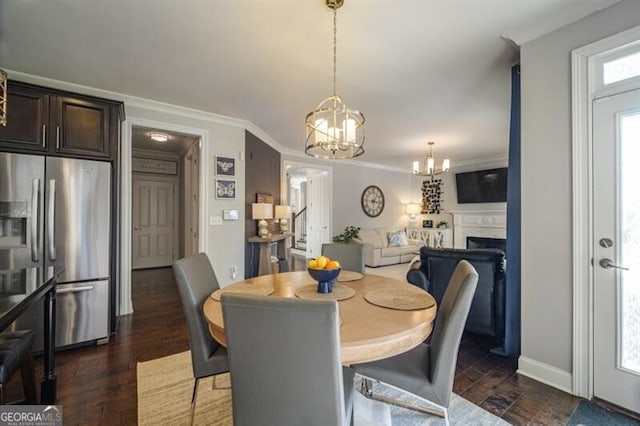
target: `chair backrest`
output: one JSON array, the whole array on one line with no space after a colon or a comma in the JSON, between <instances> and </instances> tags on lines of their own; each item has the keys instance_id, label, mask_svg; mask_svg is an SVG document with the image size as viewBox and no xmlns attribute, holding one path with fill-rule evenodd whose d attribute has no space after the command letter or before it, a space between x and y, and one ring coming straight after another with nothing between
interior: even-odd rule
<instances>
[{"instance_id":1,"label":"chair backrest","mask_svg":"<svg viewBox=\"0 0 640 426\"><path fill-rule=\"evenodd\" d=\"M461 260L452 275L442 301L439 306L430 343L430 368L431 380L434 389L446 407L449 403L449 398L452 391L459 348L465 324L476 288L478 279L478 275L473 266L465 260Z\"/></svg>"},{"instance_id":2,"label":"chair backrest","mask_svg":"<svg viewBox=\"0 0 640 426\"><path fill-rule=\"evenodd\" d=\"M190 257L178 260L172 264L187 324L194 376L199 378L219 373L211 371L209 360L213 354L220 346L210 335L207 323L202 310L203 303L209 295L220 287L214 271L208 258L204 252Z\"/></svg>"},{"instance_id":3,"label":"chair backrest","mask_svg":"<svg viewBox=\"0 0 640 426\"><path fill-rule=\"evenodd\" d=\"M342 270L346 270L364 273L365 271L365 259L364 244L350 243L348 244L322 244L322 255L327 256L334 260L338 260L340 262Z\"/></svg>"},{"instance_id":4,"label":"chair backrest","mask_svg":"<svg viewBox=\"0 0 640 426\"><path fill-rule=\"evenodd\" d=\"M342 370L340 359L339 327L336 301L327 301L245 295L228 293L221 296L231 380L234 425L340 425L344 423L345 409Z\"/></svg>"}]
</instances>

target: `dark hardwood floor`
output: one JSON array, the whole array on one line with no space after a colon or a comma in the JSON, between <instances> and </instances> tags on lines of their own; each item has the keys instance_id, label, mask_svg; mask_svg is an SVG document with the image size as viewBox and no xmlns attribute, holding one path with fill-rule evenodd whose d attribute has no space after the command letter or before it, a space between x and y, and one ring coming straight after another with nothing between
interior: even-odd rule
<instances>
[{"instance_id":1,"label":"dark hardwood floor","mask_svg":"<svg viewBox=\"0 0 640 426\"><path fill-rule=\"evenodd\" d=\"M109 424L134 425L137 420L136 363L188 350L187 330L171 268L134 271L132 291L135 313L120 319L119 333L111 338L107 345L79 349L58 353L56 357L59 402L63 407L64 425ZM555 425L565 424L579 402L577 398L548 386L515 374L516 360L495 356L488 351L493 346L483 338L469 335L463 338L458 363L454 392L509 422L516 425L534 424ZM41 359L37 359L39 377L41 377Z\"/></svg>"}]
</instances>

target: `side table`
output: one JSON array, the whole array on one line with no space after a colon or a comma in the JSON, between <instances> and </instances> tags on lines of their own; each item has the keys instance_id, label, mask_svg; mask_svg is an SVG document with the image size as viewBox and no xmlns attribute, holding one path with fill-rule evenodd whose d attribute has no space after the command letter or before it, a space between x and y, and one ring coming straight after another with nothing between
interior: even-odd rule
<instances>
[{"instance_id":1,"label":"side table","mask_svg":"<svg viewBox=\"0 0 640 426\"><path fill-rule=\"evenodd\" d=\"M259 245L259 262L258 275L267 275L273 273L271 262L271 243L277 243L277 255L279 259L287 258L285 243L287 238L290 238L295 234L291 233L285 233L283 234L273 234L266 238L262 238L258 236L253 236L248 238L248 242L250 243Z\"/></svg>"}]
</instances>

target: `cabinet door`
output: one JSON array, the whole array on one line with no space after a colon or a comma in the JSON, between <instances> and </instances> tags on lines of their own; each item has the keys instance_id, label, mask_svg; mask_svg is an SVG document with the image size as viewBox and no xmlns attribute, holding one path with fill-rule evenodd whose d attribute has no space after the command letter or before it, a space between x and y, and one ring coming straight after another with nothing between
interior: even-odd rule
<instances>
[{"instance_id":1,"label":"cabinet door","mask_svg":"<svg viewBox=\"0 0 640 426\"><path fill-rule=\"evenodd\" d=\"M44 152L48 150L48 134L52 129L48 128L49 110L49 95L39 91L9 82L8 86L7 107L7 126L0 126L0 148L8 150Z\"/></svg>"},{"instance_id":2,"label":"cabinet door","mask_svg":"<svg viewBox=\"0 0 640 426\"><path fill-rule=\"evenodd\" d=\"M55 126L53 137L55 141L55 152L59 154L73 154L94 157L110 157L110 116L111 106L100 102L72 97L59 96L53 99L55 105L52 110L52 122Z\"/></svg>"}]
</instances>

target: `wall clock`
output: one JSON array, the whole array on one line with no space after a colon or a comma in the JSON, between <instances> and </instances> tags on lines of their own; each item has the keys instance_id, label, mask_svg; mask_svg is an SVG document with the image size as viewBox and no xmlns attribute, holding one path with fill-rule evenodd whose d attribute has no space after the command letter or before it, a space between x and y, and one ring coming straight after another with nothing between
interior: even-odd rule
<instances>
[{"instance_id":1,"label":"wall clock","mask_svg":"<svg viewBox=\"0 0 640 426\"><path fill-rule=\"evenodd\" d=\"M374 185L372 185L365 188L362 194L361 199L361 204L362 208L366 215L370 217L376 217L380 215L384 209L385 201L384 195L381 189Z\"/></svg>"}]
</instances>

